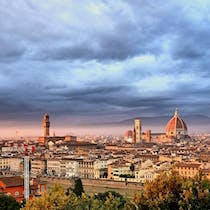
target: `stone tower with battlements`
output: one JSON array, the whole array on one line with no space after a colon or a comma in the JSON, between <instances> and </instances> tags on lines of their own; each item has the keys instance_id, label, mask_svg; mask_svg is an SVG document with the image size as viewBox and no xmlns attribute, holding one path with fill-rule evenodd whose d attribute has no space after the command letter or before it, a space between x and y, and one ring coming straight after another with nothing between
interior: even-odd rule
<instances>
[{"instance_id":1,"label":"stone tower with battlements","mask_svg":"<svg viewBox=\"0 0 210 210\"><path fill-rule=\"evenodd\" d=\"M44 137L49 137L50 135L50 126L49 115L48 114L44 114L43 121L43 125Z\"/></svg>"}]
</instances>

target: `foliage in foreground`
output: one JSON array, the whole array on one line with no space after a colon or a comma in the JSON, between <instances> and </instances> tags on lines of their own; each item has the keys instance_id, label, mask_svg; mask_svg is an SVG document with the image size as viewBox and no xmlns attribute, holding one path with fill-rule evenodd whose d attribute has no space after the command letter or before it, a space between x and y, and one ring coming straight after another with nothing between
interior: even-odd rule
<instances>
[{"instance_id":1,"label":"foliage in foreground","mask_svg":"<svg viewBox=\"0 0 210 210\"><path fill-rule=\"evenodd\" d=\"M48 193L44 193L41 197L34 198L26 203L26 206L22 209L25 210L41 210L45 209L50 210L101 210L133 210L135 209L133 204L126 200L119 194L114 192L114 193L111 192L101 193L97 196L91 195L93 196L89 196L83 193L82 196L78 196L72 192L69 192L68 196L66 194L63 189L63 188L59 186L55 186L55 187L51 189Z\"/></svg>"},{"instance_id":2,"label":"foliage in foreground","mask_svg":"<svg viewBox=\"0 0 210 210\"><path fill-rule=\"evenodd\" d=\"M136 209L143 210L210 210L210 181L206 179L199 176L194 179L186 179L177 175L175 172L173 175L162 174L156 179L150 183L146 183L142 191L137 194L131 199L128 200L118 193L112 192L99 193L96 195L89 196L84 193L83 192L81 196L76 194L72 191L70 191L66 194L60 186L56 186L47 193L44 193L40 198L34 198L26 203L24 210L41 210L45 209L52 210L122 210L134 210Z\"/></svg>"},{"instance_id":3,"label":"foliage in foreground","mask_svg":"<svg viewBox=\"0 0 210 210\"><path fill-rule=\"evenodd\" d=\"M165 174L162 174L150 183L145 183L144 189L142 193L134 196L134 201L138 206L140 210L198 210L210 210L210 181L200 175L193 179L187 179L180 176L175 173L169 175Z\"/></svg>"},{"instance_id":4,"label":"foliage in foreground","mask_svg":"<svg viewBox=\"0 0 210 210\"><path fill-rule=\"evenodd\" d=\"M7 195L1 194L0 195L0 209L3 210L19 210L20 208L20 203L16 201L13 197Z\"/></svg>"}]
</instances>

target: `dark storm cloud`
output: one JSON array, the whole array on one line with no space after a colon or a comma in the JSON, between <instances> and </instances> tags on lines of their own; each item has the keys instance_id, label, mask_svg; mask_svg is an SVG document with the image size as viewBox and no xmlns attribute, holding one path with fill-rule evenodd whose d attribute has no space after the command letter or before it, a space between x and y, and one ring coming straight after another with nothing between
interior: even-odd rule
<instances>
[{"instance_id":1,"label":"dark storm cloud","mask_svg":"<svg viewBox=\"0 0 210 210\"><path fill-rule=\"evenodd\" d=\"M73 60L75 59L90 60L94 59L102 61L105 60L122 60L135 55L139 53L145 49L142 45L140 50L138 44L140 40L137 40L132 33L127 36L123 35L123 31L119 30L112 34L98 34L94 34L90 33L86 40L75 44L68 43L64 46L51 46L45 49L41 49L38 56L36 55L35 59L39 59L43 60L47 59L60 60Z\"/></svg>"},{"instance_id":2,"label":"dark storm cloud","mask_svg":"<svg viewBox=\"0 0 210 210\"><path fill-rule=\"evenodd\" d=\"M126 86L103 86L87 89L80 89L72 91L59 91L52 94L57 96L57 102L64 100L64 102L74 104L79 104L79 111L77 106L73 106L69 109L76 111L81 112L81 107L83 104L84 108L82 109L94 114L97 110L102 111L102 109L106 115L106 112L113 113L122 112L122 110L133 109L140 107L147 107L147 109L153 109L158 106L161 106L162 109L169 106L172 98L168 97L156 96L152 97L144 96L140 96L133 94L132 96L131 92L135 92L135 88ZM87 111L84 107L88 107Z\"/></svg>"},{"instance_id":3,"label":"dark storm cloud","mask_svg":"<svg viewBox=\"0 0 210 210\"><path fill-rule=\"evenodd\" d=\"M70 98L75 97L79 97L81 98L85 96L96 95L101 95L106 97L106 96L114 93L118 93L124 91L122 90L126 90L130 89L129 87L125 86L99 86L101 87L90 88L92 87L85 89L80 89L73 91L66 91L60 94L63 95L65 97Z\"/></svg>"},{"instance_id":4,"label":"dark storm cloud","mask_svg":"<svg viewBox=\"0 0 210 210\"><path fill-rule=\"evenodd\" d=\"M40 110L37 110L33 105L26 102L15 99L9 96L1 96L0 99L1 102L0 105L1 121L14 120L18 120L17 124L23 120L27 120L27 114L30 121L31 120L30 118L31 116L33 120L35 116L33 115L40 112Z\"/></svg>"}]
</instances>

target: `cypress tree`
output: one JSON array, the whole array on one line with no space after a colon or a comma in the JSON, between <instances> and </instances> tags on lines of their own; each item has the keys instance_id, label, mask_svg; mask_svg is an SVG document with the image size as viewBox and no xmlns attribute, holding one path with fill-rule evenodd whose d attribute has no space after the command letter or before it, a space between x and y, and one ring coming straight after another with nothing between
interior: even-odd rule
<instances>
[{"instance_id":1,"label":"cypress tree","mask_svg":"<svg viewBox=\"0 0 210 210\"><path fill-rule=\"evenodd\" d=\"M75 185L73 190L72 190L76 195L81 197L82 193L84 193L83 185L81 180L82 179L79 178L75 179Z\"/></svg>"}]
</instances>

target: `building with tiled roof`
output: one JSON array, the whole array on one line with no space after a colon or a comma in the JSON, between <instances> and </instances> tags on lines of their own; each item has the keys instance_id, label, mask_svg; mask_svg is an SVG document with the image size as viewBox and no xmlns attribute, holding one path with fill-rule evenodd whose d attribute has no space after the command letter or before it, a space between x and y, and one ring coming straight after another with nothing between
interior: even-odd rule
<instances>
[{"instance_id":1,"label":"building with tiled roof","mask_svg":"<svg viewBox=\"0 0 210 210\"><path fill-rule=\"evenodd\" d=\"M13 196L16 200L21 201L23 200L24 196L24 180L23 178L19 176L14 176L16 177L0 177L0 192L5 194Z\"/></svg>"},{"instance_id":2,"label":"building with tiled roof","mask_svg":"<svg viewBox=\"0 0 210 210\"><path fill-rule=\"evenodd\" d=\"M0 177L0 193L1 193L12 196L13 197L18 201L23 201L24 197L24 178L20 176L2 176L4 177ZM41 195L41 193L46 191L46 182L41 181L37 179L32 179L30 182L30 199L32 196Z\"/></svg>"}]
</instances>

